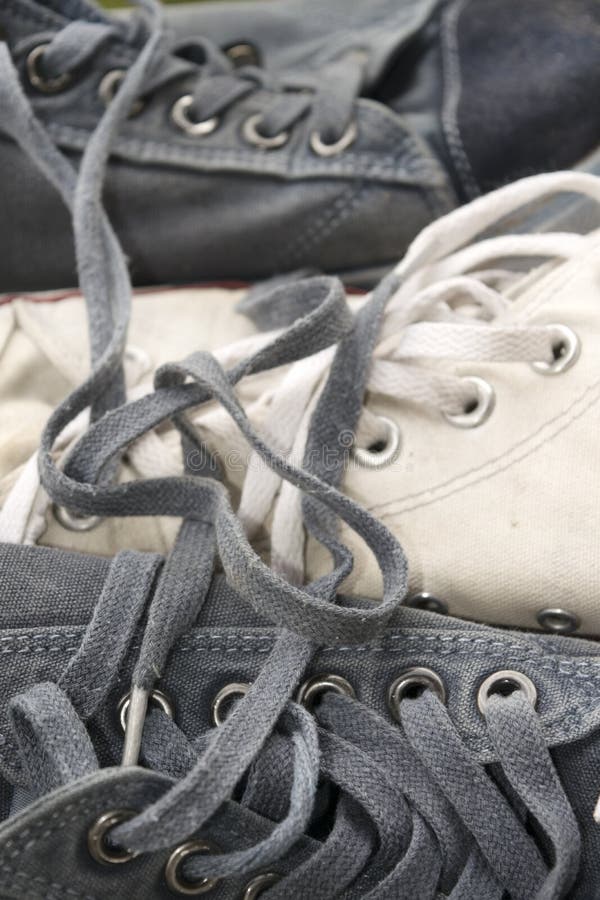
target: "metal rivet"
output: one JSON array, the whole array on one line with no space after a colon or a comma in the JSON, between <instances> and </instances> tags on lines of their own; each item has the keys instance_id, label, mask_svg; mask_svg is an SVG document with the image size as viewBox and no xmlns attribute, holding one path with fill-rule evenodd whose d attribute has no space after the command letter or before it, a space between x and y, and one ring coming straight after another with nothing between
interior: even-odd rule
<instances>
[{"instance_id":1,"label":"metal rivet","mask_svg":"<svg viewBox=\"0 0 600 900\"><path fill-rule=\"evenodd\" d=\"M239 68L248 66L261 67L261 58L260 53L257 47L249 42L239 42L225 47L224 51L233 64L235 68Z\"/></svg>"},{"instance_id":2,"label":"metal rivet","mask_svg":"<svg viewBox=\"0 0 600 900\"><path fill-rule=\"evenodd\" d=\"M332 143L328 143L324 142L318 132L312 132L310 136L310 146L313 152L317 155L324 158L335 156L340 154L350 147L356 141L358 134L358 125L353 121L349 125L344 133L339 140Z\"/></svg>"},{"instance_id":3,"label":"metal rivet","mask_svg":"<svg viewBox=\"0 0 600 900\"><path fill-rule=\"evenodd\" d=\"M107 837L110 830L136 816L137 812L127 809L109 810L99 817L89 829L87 839L88 850L94 860L105 865L115 865L127 863L139 854L117 846L113 847L107 842Z\"/></svg>"},{"instance_id":4,"label":"metal rivet","mask_svg":"<svg viewBox=\"0 0 600 900\"><path fill-rule=\"evenodd\" d=\"M272 872L257 875L247 884L243 895L242 900L256 900L266 889L279 881L281 877L279 874Z\"/></svg>"},{"instance_id":5,"label":"metal rivet","mask_svg":"<svg viewBox=\"0 0 600 900\"><path fill-rule=\"evenodd\" d=\"M495 694L507 695L521 690L534 708L537 702L537 692L534 684L525 674L512 670L501 670L487 677L480 686L477 697L477 703L480 713L485 714L490 697Z\"/></svg>"},{"instance_id":6,"label":"metal rivet","mask_svg":"<svg viewBox=\"0 0 600 900\"><path fill-rule=\"evenodd\" d=\"M207 842L198 840L192 840L181 845L172 852L165 866L165 880L170 890L177 894L185 896L197 896L207 893L215 888L221 879L217 878L203 878L193 882L185 878L181 872L182 864L191 856L218 852L216 848Z\"/></svg>"},{"instance_id":7,"label":"metal rivet","mask_svg":"<svg viewBox=\"0 0 600 900\"><path fill-rule=\"evenodd\" d=\"M362 448L355 445L352 449L352 454L356 462L364 468L377 469L388 466L397 459L401 449L401 442L400 431L397 424L386 416L377 416L382 425L384 433L380 442L369 448Z\"/></svg>"},{"instance_id":8,"label":"metal rivet","mask_svg":"<svg viewBox=\"0 0 600 900\"><path fill-rule=\"evenodd\" d=\"M410 607L424 610L444 615L448 615L448 607L447 603L429 592L420 592L413 595L406 600L406 605Z\"/></svg>"},{"instance_id":9,"label":"metal rivet","mask_svg":"<svg viewBox=\"0 0 600 900\"><path fill-rule=\"evenodd\" d=\"M537 620L540 626L548 631L559 634L569 634L575 632L580 626L580 620L575 614L560 608L543 608L537 615Z\"/></svg>"},{"instance_id":10,"label":"metal rivet","mask_svg":"<svg viewBox=\"0 0 600 900\"><path fill-rule=\"evenodd\" d=\"M52 510L54 517L60 525L72 532L86 532L94 529L103 521L101 517L97 516L81 516L66 509L66 508L54 503Z\"/></svg>"},{"instance_id":11,"label":"metal rivet","mask_svg":"<svg viewBox=\"0 0 600 900\"><path fill-rule=\"evenodd\" d=\"M388 691L388 707L394 719L400 723L400 705L403 700L417 696L425 690L432 690L442 703L446 703L446 690L443 682L439 675L431 669L423 667L412 667L402 672L392 683Z\"/></svg>"},{"instance_id":12,"label":"metal rivet","mask_svg":"<svg viewBox=\"0 0 600 900\"><path fill-rule=\"evenodd\" d=\"M108 107L114 98L127 73L122 69L115 69L106 73L99 84L98 93L99 97L104 105ZM136 116L142 111L144 104L142 100L138 99L133 103L130 113L130 118Z\"/></svg>"},{"instance_id":13,"label":"metal rivet","mask_svg":"<svg viewBox=\"0 0 600 900\"><path fill-rule=\"evenodd\" d=\"M32 86L41 92L49 94L59 92L66 88L72 80L72 73L64 73L54 78L46 79L40 74L39 65L46 49L50 44L44 43L33 48L28 55L26 61L26 66L28 78Z\"/></svg>"},{"instance_id":14,"label":"metal rivet","mask_svg":"<svg viewBox=\"0 0 600 900\"><path fill-rule=\"evenodd\" d=\"M354 699L356 695L352 686L346 679L341 676L333 674L326 674L316 676L306 681L299 689L296 699L298 703L302 705L311 713L317 700L322 694L331 691Z\"/></svg>"},{"instance_id":15,"label":"metal rivet","mask_svg":"<svg viewBox=\"0 0 600 900\"><path fill-rule=\"evenodd\" d=\"M465 428L473 428L482 424L490 417L495 405L495 394L493 388L484 380L476 376L466 376L463 380L475 388L473 404L462 413L454 414L443 412L444 416L448 422L456 427Z\"/></svg>"},{"instance_id":16,"label":"metal rivet","mask_svg":"<svg viewBox=\"0 0 600 900\"><path fill-rule=\"evenodd\" d=\"M532 364L533 368L539 373L547 375L554 375L561 374L572 366L578 359L580 352L580 340L573 330L566 326L558 324L553 324L546 327L556 336L553 342L553 350L554 358L552 362L538 361Z\"/></svg>"},{"instance_id":17,"label":"metal rivet","mask_svg":"<svg viewBox=\"0 0 600 900\"><path fill-rule=\"evenodd\" d=\"M189 115L194 102L194 97L191 95L184 95L177 100L172 107L171 114L172 121L184 132L195 137L207 136L216 130L219 124L219 117L212 117L206 120L196 121L192 120Z\"/></svg>"},{"instance_id":18,"label":"metal rivet","mask_svg":"<svg viewBox=\"0 0 600 900\"><path fill-rule=\"evenodd\" d=\"M173 705L169 697L162 691L155 689L150 694L150 703L162 710L169 718L174 719L174 710ZM127 714L131 697L131 692L127 692L120 700L117 706L117 710L121 727L124 733L126 732L127 720Z\"/></svg>"},{"instance_id":19,"label":"metal rivet","mask_svg":"<svg viewBox=\"0 0 600 900\"><path fill-rule=\"evenodd\" d=\"M283 131L273 136L265 136L260 132L259 127L263 119L263 115L259 113L248 117L244 122L242 128L242 136L246 142L259 148L267 150L280 148L286 144L290 136L290 131Z\"/></svg>"},{"instance_id":20,"label":"metal rivet","mask_svg":"<svg viewBox=\"0 0 600 900\"><path fill-rule=\"evenodd\" d=\"M247 683L231 683L220 689L213 700L211 706L211 713L213 724L218 727L222 725L226 718L227 714L224 707L227 701L235 697L240 698L246 695L251 685Z\"/></svg>"}]
</instances>

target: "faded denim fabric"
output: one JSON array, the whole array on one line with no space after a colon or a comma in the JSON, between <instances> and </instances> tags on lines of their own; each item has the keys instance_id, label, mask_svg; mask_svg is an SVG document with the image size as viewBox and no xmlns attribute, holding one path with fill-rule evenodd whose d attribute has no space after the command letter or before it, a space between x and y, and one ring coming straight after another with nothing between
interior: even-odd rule
<instances>
[{"instance_id":1,"label":"faded denim fabric","mask_svg":"<svg viewBox=\"0 0 600 900\"><path fill-rule=\"evenodd\" d=\"M333 673L347 679L356 691L356 700L325 693L315 709L325 756L329 734L340 734L340 713L348 726L344 739L362 748L362 769L351 770L351 779L371 790L374 807L363 806L366 822L357 811L356 826L367 841L369 820L393 783L400 793L413 790L389 740L395 731L414 742L414 722L395 723L387 703L388 688L397 676L409 667L428 667L438 674L445 685L449 715L461 741L520 808L502 777L489 725L477 708L477 694L484 677L508 668L529 676L537 689L537 716L581 835L582 850L570 899L588 900L600 891L600 831L592 819L600 754L600 659L597 645L588 641L501 631L415 610L399 610L381 638L361 645L320 647L305 676ZM164 743L198 749L212 732L211 705L218 691L228 684L255 681L278 635L219 577L215 580L196 626L177 643L160 685L174 703L176 727L172 730L162 712L150 713L144 749L158 772L136 769L111 769L89 774L8 818L0 829L0 895L6 898L76 896L103 900L107 897L167 898L162 873L168 852L149 853L122 866L100 866L86 851L87 831L96 815L110 808L143 808L166 790L186 760L165 755ZM56 682L75 653L110 572L112 561L46 549L2 546L0 557L0 577L5 599L2 610L0 687L3 697L12 697L40 680ZM273 820L285 816L290 774L284 730L261 764L258 760L247 781L201 834L224 851L255 840L273 829ZM102 766L118 766L123 739L116 712L119 699L129 689L132 657L138 653L139 634L131 638L127 657L108 699L87 724ZM288 853L266 868L284 877L322 850L328 834L328 818L349 786L341 779L338 798L321 796L326 807L309 828L313 837L300 840ZM411 814L429 821L442 845L430 856L424 843L420 866L436 866L437 853L444 855L442 881L448 892L464 867L469 850L468 830L453 846L445 844L434 814L423 797ZM433 753L440 763L442 795L451 797L458 770L440 733ZM221 898L240 898L251 875L224 878L212 895ZM338 895L327 868L321 868L319 896L365 896L350 888ZM0 733L3 737L2 772L13 767L5 755L11 739L6 707L0 713ZM520 863L505 850L510 837L499 829L497 837L512 867ZM161 566L156 557L135 554L137 566ZM16 800L5 780L3 818ZM399 840L396 863L409 851ZM371 715L371 736L360 716ZM145 601L149 604L155 587L146 587ZM544 838L534 830L534 841L544 848ZM363 880L374 861L364 860ZM500 896L491 890L477 899ZM430 786L432 799L438 790L433 779ZM453 827L463 828L460 815ZM533 787L543 797L541 784ZM502 816L493 827L501 829Z\"/></svg>"},{"instance_id":2,"label":"faded denim fabric","mask_svg":"<svg viewBox=\"0 0 600 900\"><path fill-rule=\"evenodd\" d=\"M149 78L142 111L125 122L114 145L105 193L106 206L129 259L133 279L137 284L210 280L252 280L306 265L360 276L361 270L391 267L416 231L456 203L453 188L440 162L413 125L381 104L359 99L353 106L358 135L351 147L333 157L318 156L309 146L316 119L310 111L291 130L285 146L268 151L247 142L242 133L245 121L282 104L280 92L259 86L219 115L219 127L202 138L185 133L171 119L172 105L202 79L205 67L192 74L187 73L154 90ZM70 20L102 21L101 14L80 2L41 4L28 0L7 0L1 11L1 24L32 106L56 142L76 161L105 107L97 92L105 74L128 67L140 48L125 26L77 70L65 90L47 95L31 86L25 70L28 52L55 36ZM0 273L0 290L50 289L76 283L70 220L56 193L3 132L0 124L0 159L4 216L13 226L6 230ZM324 78L321 104L331 104L333 121L337 107L335 87L330 95Z\"/></svg>"}]
</instances>

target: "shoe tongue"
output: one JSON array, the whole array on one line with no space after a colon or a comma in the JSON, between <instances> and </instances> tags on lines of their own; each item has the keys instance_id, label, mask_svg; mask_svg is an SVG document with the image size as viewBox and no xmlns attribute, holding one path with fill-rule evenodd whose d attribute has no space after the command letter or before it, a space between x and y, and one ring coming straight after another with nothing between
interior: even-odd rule
<instances>
[{"instance_id":1,"label":"shoe tongue","mask_svg":"<svg viewBox=\"0 0 600 900\"><path fill-rule=\"evenodd\" d=\"M412 0L412 2L396 3L393 12L378 18L371 24L367 24L360 32L352 34L351 47L362 49L366 58L364 92L370 94L378 90L392 62L399 57L414 38L424 27L438 5L439 0Z\"/></svg>"}]
</instances>

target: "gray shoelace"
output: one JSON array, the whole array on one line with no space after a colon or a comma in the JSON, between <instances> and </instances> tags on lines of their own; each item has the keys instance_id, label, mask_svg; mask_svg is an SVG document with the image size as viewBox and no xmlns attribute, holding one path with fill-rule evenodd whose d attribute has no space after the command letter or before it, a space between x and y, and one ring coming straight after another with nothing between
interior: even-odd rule
<instances>
[{"instance_id":1,"label":"gray shoelace","mask_svg":"<svg viewBox=\"0 0 600 900\"><path fill-rule=\"evenodd\" d=\"M204 825L247 775L239 805L250 805L275 822L267 837L247 849L195 858L185 866L190 879L247 872L280 859L308 827L320 799L319 777L335 785L339 793L332 827L315 854L269 890L270 897L410 897L501 898L505 891L517 900L564 898L577 872L580 848L577 824L553 766L535 712L519 697L499 698L489 705L486 722L506 779L520 804L511 804L464 745L442 704L430 693L401 703L402 730L350 699L326 694L312 716L291 700L318 644L363 643L380 635L405 595L406 565L402 550L384 526L338 490L346 456L337 439L341 430L353 430L360 411L364 381L383 309L396 284L394 277L383 282L356 318L350 315L342 287L335 279L315 278L274 288L269 298L290 326L271 344L226 373L211 355L200 352L157 371L154 394L122 405L121 364L129 315L130 283L120 247L101 205L101 185L113 138L154 63L162 34L154 28L85 150L78 177L30 111L5 47L0 47L0 95L6 126L60 191L72 211L82 287L88 303L92 344L92 374L52 415L41 441L40 463L43 482L54 501L83 516L172 515L184 518L177 541L160 574L148 611L144 605L159 568L158 558L118 554L81 645L57 684L38 684L10 702L16 752L2 773L14 784L43 793L94 770L99 763L83 723L105 702L145 611L147 615L133 679L133 692L141 701L139 748L145 763L173 775L173 787L149 808L114 830L114 840L141 853L171 846ZM168 418L180 429L183 451L206 451L186 419L184 411L208 400L221 402L263 461L305 493L303 512L306 529L330 552L332 572L301 588L290 584L269 569L248 544L225 488L208 465L206 474L116 484L113 477L123 450L135 439ZM252 686L220 728L192 743L165 715L146 709L149 692L165 669L171 648L198 618L218 558L230 583L280 634ZM298 470L271 450L254 431L236 397L233 387L246 375L286 363L337 344L336 358L312 421L304 468ZM337 592L352 567L352 554L338 538L339 519L355 530L372 549L383 577L383 599L378 607L339 606ZM50 451L62 429L88 405L94 412L92 424L60 471ZM548 865L521 820L522 809L530 810L553 844L553 861Z\"/></svg>"}]
</instances>

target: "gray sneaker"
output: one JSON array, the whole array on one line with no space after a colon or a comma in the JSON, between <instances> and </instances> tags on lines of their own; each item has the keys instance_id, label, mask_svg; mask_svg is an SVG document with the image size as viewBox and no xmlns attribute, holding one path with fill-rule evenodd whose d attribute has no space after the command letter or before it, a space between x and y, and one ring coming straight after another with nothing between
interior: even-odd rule
<instances>
[{"instance_id":1,"label":"gray sneaker","mask_svg":"<svg viewBox=\"0 0 600 900\"><path fill-rule=\"evenodd\" d=\"M168 52L166 40L153 40L153 63L113 146L105 203L129 258L133 280L138 283L250 280L309 265L327 271L344 271L351 280L360 280L393 264L417 230L456 203L455 192L442 164L415 125L380 102L358 98L363 80L362 58L352 58L328 70L317 87L289 85L257 68L234 71L227 57L203 40L175 55ZM3 5L1 23L14 63L32 106L57 145L77 161L99 119L149 33L139 22L117 23L80 0L54 0L43 4L28 0ZM67 212L56 193L0 127L0 162L4 219L12 224L4 235L0 277L0 290L48 289L76 284L72 234Z\"/></svg>"},{"instance_id":2,"label":"gray sneaker","mask_svg":"<svg viewBox=\"0 0 600 900\"><path fill-rule=\"evenodd\" d=\"M176 55L157 47L153 67L114 146L105 200L138 284L257 279L304 266L341 274L351 283L370 283L390 267L425 224L464 200L517 176L547 169L582 165L600 143L597 117L589 115L590 100L597 95L598 5L590 0L577 0L564 15L562 4L534 4L535 10L516 1L474 0L467 4L391 3L363 4L342 29L341 0L337 0L303 18L331 36L291 73L247 66L239 70L206 40L190 41L189 33ZM59 146L76 158L139 49L147 32L133 21L112 21L82 2L19 0L4 7L1 21L23 84L36 111ZM1 290L47 289L76 283L69 219L58 198L8 139L0 139L4 213L13 226L5 236L0 273ZM494 34L494 54L479 52ZM298 21L298 5L289 4L292 21Z\"/></svg>"}]
</instances>

